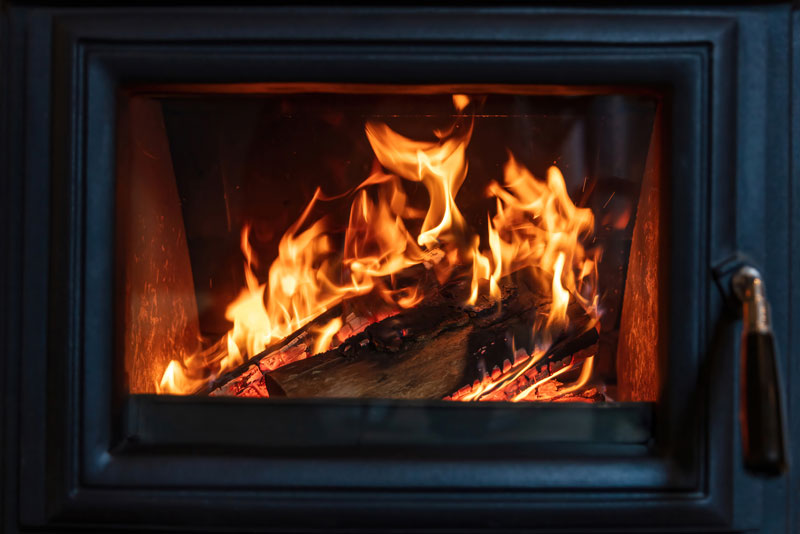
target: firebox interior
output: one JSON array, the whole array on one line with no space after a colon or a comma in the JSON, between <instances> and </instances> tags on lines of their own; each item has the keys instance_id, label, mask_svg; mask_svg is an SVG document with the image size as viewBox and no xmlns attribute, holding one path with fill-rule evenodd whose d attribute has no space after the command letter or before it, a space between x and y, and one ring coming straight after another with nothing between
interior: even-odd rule
<instances>
[{"instance_id":1,"label":"firebox interior","mask_svg":"<svg viewBox=\"0 0 800 534\"><path fill-rule=\"evenodd\" d=\"M158 393L272 397L369 397L454 400L657 401L660 388L659 317L660 255L661 99L657 92L638 88L515 86L369 86L310 84L260 84L256 86L137 87L122 96L118 130L117 249L117 339L123 388L131 394ZM565 303L560 322L554 319L560 294Z\"/></svg>"}]
</instances>

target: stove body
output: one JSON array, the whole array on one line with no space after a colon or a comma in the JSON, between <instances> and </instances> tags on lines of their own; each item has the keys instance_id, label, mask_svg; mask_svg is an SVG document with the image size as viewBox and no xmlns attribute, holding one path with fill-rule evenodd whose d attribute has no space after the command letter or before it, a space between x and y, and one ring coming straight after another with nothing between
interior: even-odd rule
<instances>
[{"instance_id":1,"label":"stove body","mask_svg":"<svg viewBox=\"0 0 800 534\"><path fill-rule=\"evenodd\" d=\"M283 7L43 5L9 1L3 11L3 287L3 523L5 532L132 529L251 530L392 529L561 532L622 531L794 532L799 526L800 363L794 348L800 327L800 216L800 142L800 16L787 2L761 5L617 7ZM662 225L666 230L659 261L668 276L660 296L661 394L654 406L452 406L423 401L278 399L244 403L223 399L120 395L118 308L115 273L118 140L121 90L132 85L300 83L331 84L507 84L568 87L655 86L664 94ZM744 467L739 413L742 322L730 286L730 267L745 263L758 267L766 284L784 394L790 471L768 478ZM534 432L508 431L524 419Z\"/></svg>"}]
</instances>

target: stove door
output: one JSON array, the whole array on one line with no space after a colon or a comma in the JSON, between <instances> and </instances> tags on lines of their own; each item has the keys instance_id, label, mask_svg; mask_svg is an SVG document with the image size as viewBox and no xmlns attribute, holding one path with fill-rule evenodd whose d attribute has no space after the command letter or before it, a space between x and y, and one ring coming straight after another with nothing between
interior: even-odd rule
<instances>
[{"instance_id":1,"label":"stove door","mask_svg":"<svg viewBox=\"0 0 800 534\"><path fill-rule=\"evenodd\" d=\"M766 481L745 470L738 419L740 379L750 385L761 368L739 375L742 327L715 283L714 267L739 253L758 268L769 291L775 345L789 353L797 320L791 268L798 247L792 208L799 201L790 179L790 26L789 5L721 8L392 8L78 8L32 7L12 2L5 13L4 137L9 174L3 205L8 225L3 299L6 305L4 439L6 491L6 532L29 528L286 529L443 529L642 530L793 531L786 495L796 495L797 476ZM632 354L650 349L657 364L636 380L660 386L657 393L618 403L458 403L437 398L259 399L158 395L153 375L131 380L126 376L126 325L118 265L129 252L117 235L125 201L118 171L125 156L119 134L129 88L149 86L148 98L174 99L163 88L179 88L185 97L200 85L217 94L233 86L263 93L264 85L293 83L420 86L455 85L591 88L592 95L612 87L651 88L661 95L661 193L643 213L658 213L659 246L629 261L642 284L645 264L660 272L656 304L646 297L629 306L657 313L652 342L621 337L614 342ZM201 318L196 281L171 284L176 293L195 294L197 332L213 332L216 317ZM148 149L150 173L138 186L175 166ZM624 294L618 322L630 331L642 314L626 315ZM776 359L789 383L797 381L798 366ZM173 100L166 131L186 117ZM196 331L184 329L174 342L194 343ZM245 278L237 241L230 257ZM232 355L224 320L217 336ZM487 237L479 251L492 266L487 223ZM159 387L171 357L154 371ZM137 357L156 354L133 351L127 365L135 370ZM491 297L492 270L481 280ZM163 206L181 199L178 185ZM793 407L799 393L787 387Z\"/></svg>"}]
</instances>

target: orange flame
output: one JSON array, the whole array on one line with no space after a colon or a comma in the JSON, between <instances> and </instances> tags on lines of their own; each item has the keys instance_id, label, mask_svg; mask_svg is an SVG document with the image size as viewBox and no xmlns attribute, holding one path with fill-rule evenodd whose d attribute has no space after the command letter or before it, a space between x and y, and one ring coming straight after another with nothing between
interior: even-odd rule
<instances>
[{"instance_id":1,"label":"orange flame","mask_svg":"<svg viewBox=\"0 0 800 534\"><path fill-rule=\"evenodd\" d=\"M587 256L580 240L591 235L594 227L594 217L590 209L576 207L568 195L562 174L557 167L550 167L546 184L537 180L510 155L505 170L504 187L492 181L488 191L498 199L498 210L491 223L499 235L506 237L499 242L500 254L504 263L502 271L503 276L524 267L534 267L553 276L560 258L563 254L562 276L562 289L577 296L579 278L575 274L575 269L583 279L594 273L594 263L587 265Z\"/></svg>"},{"instance_id":2,"label":"orange flame","mask_svg":"<svg viewBox=\"0 0 800 534\"><path fill-rule=\"evenodd\" d=\"M468 174L467 150L475 121L460 114L450 129L436 132L437 141L410 140L381 123L367 122L365 134L383 170L373 173L354 191L342 250L337 250L327 218L310 221L310 215L323 197L319 188L299 218L287 230L279 242L277 258L271 263L266 284L259 281L253 270L258 260L249 242L249 225L243 228L240 241L244 260L245 286L224 313L232 324L219 353L191 355L170 361L157 388L158 393L192 394L213 378L244 363L274 342L285 338L344 300L372 293L378 294L396 309L413 307L424 299L426 289L419 284L399 288L396 275L419 264L433 270L440 283L452 276L472 276L467 304L474 305L481 293L481 281L487 282L490 299L500 298L500 279L520 270L534 277L551 294L552 302L545 325L530 326L544 329L545 346L549 331L565 327L570 299L575 299L596 318L596 257L590 257L581 244L595 228L592 210L576 207L569 197L561 171L551 166L545 182L538 180L510 154L505 166L502 185L492 180L486 192L496 200L496 212L487 219L488 250L481 250L479 235L470 229L455 199ZM478 386L460 400L476 400L521 376L544 355L547 347L539 347L519 368ZM326 351L348 331L342 318L337 316L311 331L314 354ZM423 210L410 206L402 181L423 183L430 200ZM453 95L453 106L461 113L471 103L467 95ZM407 220L422 219L417 236L409 232ZM583 364L581 380L588 381L592 366L590 359ZM520 392L512 400L521 400L529 396Z\"/></svg>"},{"instance_id":3,"label":"orange flame","mask_svg":"<svg viewBox=\"0 0 800 534\"><path fill-rule=\"evenodd\" d=\"M454 128L447 132L435 131L440 140L435 143L411 140L393 131L385 124L367 123L366 128L367 137L378 160L384 167L399 176L410 181L422 182L429 194L430 202L417 241L421 247L433 248L441 243L451 244L460 242L466 230L466 223L455 201L456 196L467 175L467 165L465 151L472 134L472 124L462 133L456 134Z\"/></svg>"}]
</instances>

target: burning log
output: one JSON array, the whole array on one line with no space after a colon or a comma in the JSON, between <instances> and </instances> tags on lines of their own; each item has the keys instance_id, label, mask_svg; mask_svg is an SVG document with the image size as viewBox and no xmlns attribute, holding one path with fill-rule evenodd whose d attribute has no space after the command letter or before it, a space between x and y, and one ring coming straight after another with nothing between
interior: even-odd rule
<instances>
[{"instance_id":1,"label":"burning log","mask_svg":"<svg viewBox=\"0 0 800 534\"><path fill-rule=\"evenodd\" d=\"M320 331L337 318L342 318L337 330L332 337L330 346L336 347L348 339L361 333L370 325L397 314L397 308L378 298L373 294L346 301L334 307L280 341L271 345L248 361L211 382L208 388L200 393L215 396L255 396L268 397L266 387L258 386L256 391L251 390L257 378L256 372L266 373L282 366L314 356L319 352L316 340ZM424 291L437 293L436 281L421 265L407 270L406 276L415 276L417 280L423 280ZM216 344L224 351L224 338Z\"/></svg>"},{"instance_id":2,"label":"burning log","mask_svg":"<svg viewBox=\"0 0 800 534\"><path fill-rule=\"evenodd\" d=\"M315 355L315 336L313 332L343 314L344 306L339 305L325 313L290 336L269 347L244 364L212 382L206 393L212 396L269 397L263 378L263 374L284 365L305 359ZM350 336L359 334L368 326L383 317L391 315L391 310L379 307L375 315L367 316L357 315L352 311L347 314L337 335L338 339L334 339L332 343L337 345Z\"/></svg>"},{"instance_id":3,"label":"burning log","mask_svg":"<svg viewBox=\"0 0 800 534\"><path fill-rule=\"evenodd\" d=\"M383 351L372 346L365 340L365 345L354 358L343 356L338 350L280 368L267 374L273 387L268 388L272 393L292 397L369 397L392 398L439 398L459 386L465 373L468 360L466 349L468 337L472 330L471 324L454 330L442 332L434 339L427 343L422 343L400 354Z\"/></svg>"},{"instance_id":4,"label":"burning log","mask_svg":"<svg viewBox=\"0 0 800 534\"><path fill-rule=\"evenodd\" d=\"M502 300L484 308L458 306L445 301L414 308L370 326L362 333L349 339L340 346L323 354L287 365L265 373L265 384L271 396L310 397L444 398L466 385L480 383L496 370L513 366L507 360L516 346L521 351L532 352L535 342L531 327L549 306L549 302L540 294L524 285L508 286L504 287ZM569 327L560 334L542 359L540 365L560 360L597 343L597 332L592 326L594 321L576 301L567 310Z\"/></svg>"}]
</instances>

